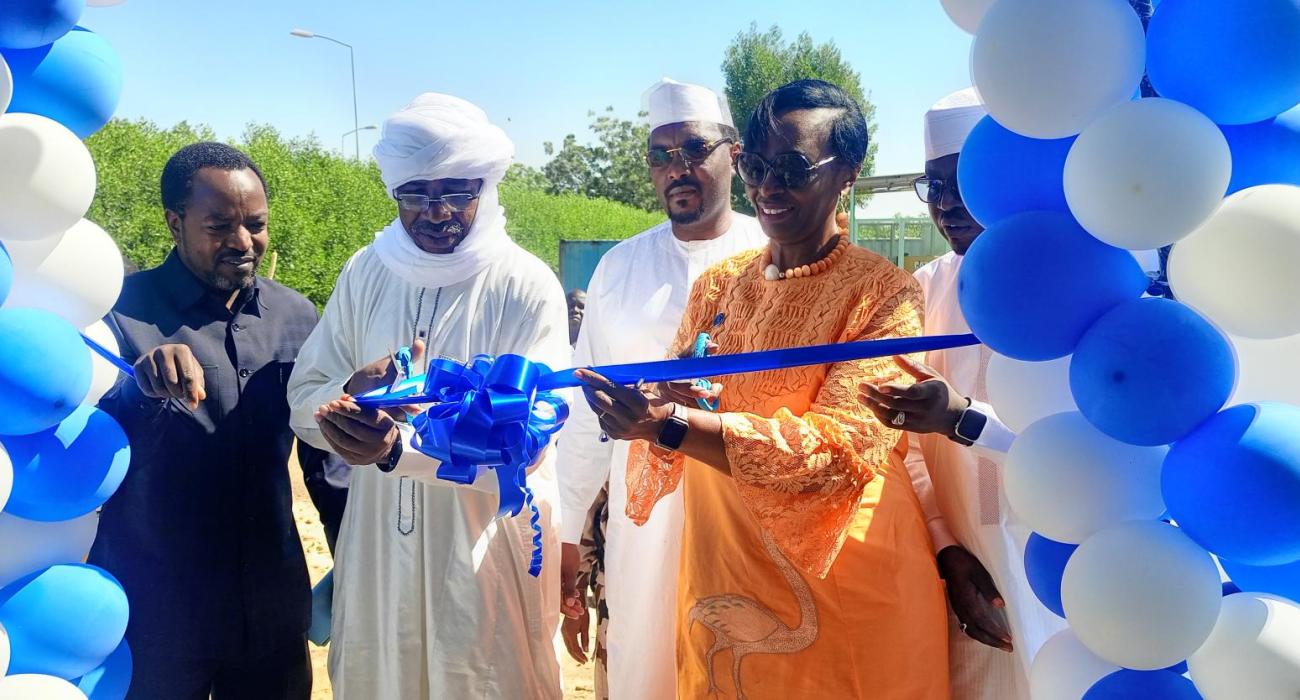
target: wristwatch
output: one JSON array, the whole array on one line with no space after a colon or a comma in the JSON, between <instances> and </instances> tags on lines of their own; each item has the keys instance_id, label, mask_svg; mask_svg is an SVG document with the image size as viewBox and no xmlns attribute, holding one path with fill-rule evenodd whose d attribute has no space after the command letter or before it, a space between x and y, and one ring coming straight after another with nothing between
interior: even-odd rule
<instances>
[{"instance_id":1,"label":"wristwatch","mask_svg":"<svg viewBox=\"0 0 1300 700\"><path fill-rule=\"evenodd\" d=\"M680 448L686 436L689 427L688 412L686 407L679 404L672 404L672 413L662 427L656 441L656 445L662 448L675 451Z\"/></svg>"},{"instance_id":2,"label":"wristwatch","mask_svg":"<svg viewBox=\"0 0 1300 700\"><path fill-rule=\"evenodd\" d=\"M381 472L390 473L395 470L403 453L403 443L400 438L395 442L385 462L375 464Z\"/></svg>"},{"instance_id":3,"label":"wristwatch","mask_svg":"<svg viewBox=\"0 0 1300 700\"><path fill-rule=\"evenodd\" d=\"M949 438L954 442L968 447L973 446L980 437L988 421L988 417L973 407L971 400L967 398L968 406L961 414L954 429L954 434Z\"/></svg>"}]
</instances>

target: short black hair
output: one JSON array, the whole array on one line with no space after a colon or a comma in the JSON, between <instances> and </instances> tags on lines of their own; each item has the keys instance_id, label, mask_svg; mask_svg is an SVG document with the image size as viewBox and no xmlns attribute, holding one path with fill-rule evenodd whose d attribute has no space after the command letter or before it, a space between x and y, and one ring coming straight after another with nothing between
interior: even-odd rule
<instances>
[{"instance_id":1,"label":"short black hair","mask_svg":"<svg viewBox=\"0 0 1300 700\"><path fill-rule=\"evenodd\" d=\"M256 174L265 192L268 188L263 174L249 156L237 149L225 144L214 142L200 142L183 147L169 159L162 172L160 186L162 207L183 216L185 204L192 192L193 179L199 170L208 167L229 171L248 169Z\"/></svg>"},{"instance_id":2,"label":"short black hair","mask_svg":"<svg viewBox=\"0 0 1300 700\"><path fill-rule=\"evenodd\" d=\"M868 149L868 127L860 105L843 89L831 83L815 79L803 79L789 83L770 92L760 100L749 120L744 135L744 143L747 150L761 150L779 129L779 117L791 111L809 109L832 109L838 112L831 125L830 141L835 156L856 171L865 161Z\"/></svg>"}]
</instances>

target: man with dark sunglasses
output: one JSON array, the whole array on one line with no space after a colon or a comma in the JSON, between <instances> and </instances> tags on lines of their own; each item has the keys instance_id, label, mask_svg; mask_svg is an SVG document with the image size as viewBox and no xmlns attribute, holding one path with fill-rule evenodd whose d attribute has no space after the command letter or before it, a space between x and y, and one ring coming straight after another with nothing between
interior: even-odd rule
<instances>
[{"instance_id":1,"label":"man with dark sunglasses","mask_svg":"<svg viewBox=\"0 0 1300 700\"><path fill-rule=\"evenodd\" d=\"M938 504L925 510L934 534L936 519L942 534L934 535L941 574L945 578L953 611L949 642L951 689L954 700L1028 700L1028 665L1043 642L1066 624L1038 603L1026 580L1023 565L1025 544L1030 531L1001 500L1001 458L1015 437L988 403L985 377L991 353L985 346L927 353L925 364L899 358L899 364L917 380L911 387L864 387L864 400L877 416L911 433L908 465L923 505ZM969 333L957 299L958 274L963 257L984 229L964 206L958 185L959 152L971 130L987 114L972 88L945 97L926 114L926 174L915 182L916 191L953 250L915 272L925 294L925 333L929 335Z\"/></svg>"},{"instance_id":2,"label":"man with dark sunglasses","mask_svg":"<svg viewBox=\"0 0 1300 700\"><path fill-rule=\"evenodd\" d=\"M575 348L575 366L600 365L663 359L680 322L693 282L705 269L733 255L765 244L766 238L753 218L732 212L730 202L733 160L741 149L725 100L707 88L663 79L647 90L644 100L651 127L646 156L648 172L669 220L616 246L604 255L589 284L584 323ZM597 417L584 401L575 401L559 446L563 546L562 587L565 643L578 661L586 661L587 610L575 588L580 557L579 542L600 540L591 533L583 537L584 524L602 522L588 513L600 490L608 483L608 519L604 542L605 603L597 608L608 615L605 640L597 639L597 663L606 658L608 695L623 700L672 698L675 693L675 639L673 627L682 518L681 494L661 503L645 527L634 526L625 514L627 495L624 475L629 443L609 441L601 433ZM599 668L597 686L604 691Z\"/></svg>"}]
</instances>

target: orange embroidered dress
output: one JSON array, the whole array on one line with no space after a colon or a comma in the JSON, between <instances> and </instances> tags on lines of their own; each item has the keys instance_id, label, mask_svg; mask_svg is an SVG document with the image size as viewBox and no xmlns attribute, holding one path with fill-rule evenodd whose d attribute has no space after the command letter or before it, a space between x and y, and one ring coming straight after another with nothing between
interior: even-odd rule
<instances>
[{"instance_id":1,"label":"orange embroidered dress","mask_svg":"<svg viewBox=\"0 0 1300 700\"><path fill-rule=\"evenodd\" d=\"M726 377L720 410L731 477L676 453L659 457L644 441L633 444L628 467L629 518L644 523L658 498L684 487L685 512L677 618L678 698L816 699L941 700L948 698L946 604L922 514L903 463L906 446L899 432L883 425L857 400L859 382L897 379L899 371L890 357L881 359ZM710 332L721 354L920 334L922 295L913 278L871 252L853 246L827 271L810 277L767 281L760 270L761 250L738 255L709 270L695 283L673 352L691 347L698 332Z\"/></svg>"}]
</instances>

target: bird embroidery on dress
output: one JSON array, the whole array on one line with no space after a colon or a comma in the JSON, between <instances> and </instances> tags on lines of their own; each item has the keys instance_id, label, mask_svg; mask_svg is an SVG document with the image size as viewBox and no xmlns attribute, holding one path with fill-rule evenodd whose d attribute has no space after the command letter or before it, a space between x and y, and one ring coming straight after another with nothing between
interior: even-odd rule
<instances>
[{"instance_id":1,"label":"bird embroidery on dress","mask_svg":"<svg viewBox=\"0 0 1300 700\"><path fill-rule=\"evenodd\" d=\"M818 620L811 590L803 578L780 552L766 531L761 531L762 541L770 557L790 586L799 606L801 616L797 627L791 628L768 607L749 597L733 594L724 594L701 599L689 610L688 618L692 629L696 620L714 634L714 642L705 657L711 695L721 692L715 681L713 662L715 654L727 648L732 652L732 674L737 700L746 699L741 684L741 664L744 657L752 653L767 654L793 654L808 648L818 636Z\"/></svg>"}]
</instances>

